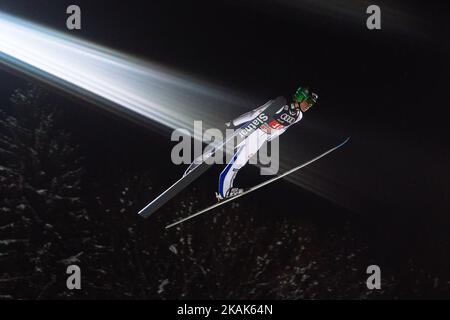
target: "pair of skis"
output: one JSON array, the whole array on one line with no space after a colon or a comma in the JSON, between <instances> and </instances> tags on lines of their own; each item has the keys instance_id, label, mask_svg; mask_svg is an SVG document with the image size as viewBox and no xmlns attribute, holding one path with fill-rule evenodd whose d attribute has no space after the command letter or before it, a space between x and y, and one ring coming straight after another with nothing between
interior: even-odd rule
<instances>
[{"instance_id":1,"label":"pair of skis","mask_svg":"<svg viewBox=\"0 0 450 320\"><path fill-rule=\"evenodd\" d=\"M166 226L166 230L187 221L234 200L238 198L246 195L282 178L322 158L343 146L349 141L350 137L348 137L341 143L310 160L281 174L244 191L244 192L232 197L226 199L202 210ZM171 198L175 196L174 191L179 190L181 191L188 183L186 181L191 182L207 169L208 164L202 163L189 173L183 177L159 196L147 206L138 213L142 216L147 217L150 215ZM190 175L195 172L195 177ZM188 180L186 179L190 176L192 177Z\"/></svg>"}]
</instances>

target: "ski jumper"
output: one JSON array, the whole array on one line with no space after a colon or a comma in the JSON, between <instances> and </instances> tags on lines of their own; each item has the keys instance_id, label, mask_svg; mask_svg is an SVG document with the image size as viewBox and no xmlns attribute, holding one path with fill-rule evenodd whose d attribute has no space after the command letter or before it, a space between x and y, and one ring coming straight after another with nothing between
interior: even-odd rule
<instances>
[{"instance_id":1,"label":"ski jumper","mask_svg":"<svg viewBox=\"0 0 450 320\"><path fill-rule=\"evenodd\" d=\"M273 114L269 116L268 120L246 138L236 147L236 151L231 160L220 174L219 179L219 188L218 192L220 197L224 198L228 196L230 191L233 187L233 182L239 170L246 165L250 158L255 155L265 142L274 139L282 134L292 125L301 120L303 116L302 112L292 104L283 106ZM268 103L242 115L231 122L235 126L239 126L246 123L250 123L268 108Z\"/></svg>"}]
</instances>

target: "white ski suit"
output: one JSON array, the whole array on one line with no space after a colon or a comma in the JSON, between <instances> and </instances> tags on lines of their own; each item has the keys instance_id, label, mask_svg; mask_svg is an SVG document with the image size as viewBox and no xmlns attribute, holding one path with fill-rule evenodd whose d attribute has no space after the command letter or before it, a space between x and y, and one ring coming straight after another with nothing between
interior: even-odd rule
<instances>
[{"instance_id":1,"label":"white ski suit","mask_svg":"<svg viewBox=\"0 0 450 320\"><path fill-rule=\"evenodd\" d=\"M302 112L291 104L291 106L287 105L283 106L273 115L269 119L266 123L261 126L247 137L236 147L236 151L231 160L220 174L219 179L219 194L220 198L224 198L228 196L230 191L233 187L233 182L239 170L246 165L250 158L255 155L265 142L273 139L279 136L287 130L287 128L301 120L303 115ZM268 108L269 103L266 104L242 115L231 122L235 127L243 125L243 129L246 123L250 123Z\"/></svg>"}]
</instances>

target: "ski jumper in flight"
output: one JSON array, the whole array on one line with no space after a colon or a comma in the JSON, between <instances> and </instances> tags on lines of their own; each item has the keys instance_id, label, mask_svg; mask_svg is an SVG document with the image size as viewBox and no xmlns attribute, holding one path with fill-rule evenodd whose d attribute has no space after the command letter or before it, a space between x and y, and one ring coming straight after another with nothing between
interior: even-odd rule
<instances>
[{"instance_id":1,"label":"ski jumper in flight","mask_svg":"<svg viewBox=\"0 0 450 320\"><path fill-rule=\"evenodd\" d=\"M302 119L304 113L317 102L318 96L307 88L299 87L295 93L292 102L282 107L273 114L264 115L264 121L267 117L267 121L261 125L253 132L249 135L236 147L236 151L231 160L220 174L218 191L215 196L220 201L226 198L233 197L245 191L242 189L233 187L233 182L239 170L246 165L250 158L255 155L265 142L273 139L284 133L289 127ZM232 121L225 124L228 127L238 127L245 128L246 124L258 123L254 121L270 106L266 103L265 105L244 114Z\"/></svg>"}]
</instances>

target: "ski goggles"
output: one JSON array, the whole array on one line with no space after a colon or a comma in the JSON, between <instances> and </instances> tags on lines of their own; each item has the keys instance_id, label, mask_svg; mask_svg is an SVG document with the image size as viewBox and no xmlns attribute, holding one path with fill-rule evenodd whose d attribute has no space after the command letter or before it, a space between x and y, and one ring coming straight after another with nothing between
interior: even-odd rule
<instances>
[{"instance_id":1,"label":"ski goggles","mask_svg":"<svg viewBox=\"0 0 450 320\"><path fill-rule=\"evenodd\" d=\"M318 97L318 95L314 93L310 94L312 95L306 97L301 101L299 101L300 104L304 103L308 105L308 107L310 107L314 105L317 101Z\"/></svg>"}]
</instances>

